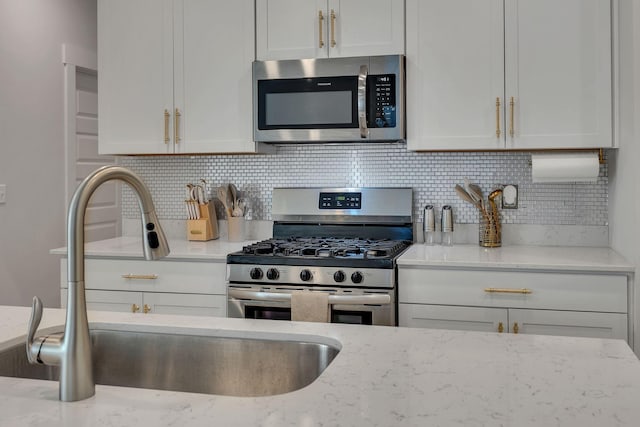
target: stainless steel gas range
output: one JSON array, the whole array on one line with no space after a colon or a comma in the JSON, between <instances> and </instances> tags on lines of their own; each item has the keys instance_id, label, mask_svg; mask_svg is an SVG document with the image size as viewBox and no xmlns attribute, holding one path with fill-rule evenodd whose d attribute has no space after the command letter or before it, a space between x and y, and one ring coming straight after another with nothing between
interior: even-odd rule
<instances>
[{"instance_id":1,"label":"stainless steel gas range","mask_svg":"<svg viewBox=\"0 0 640 427\"><path fill-rule=\"evenodd\" d=\"M393 326L397 324L396 306L397 284L396 258L411 245L413 237L412 208L412 190L408 188L276 188L273 192L272 216L274 220L273 238L255 243L227 256L228 304L228 317L291 320L291 294L297 291L323 292L328 294L329 320L335 323L349 323Z\"/></svg>"}]
</instances>

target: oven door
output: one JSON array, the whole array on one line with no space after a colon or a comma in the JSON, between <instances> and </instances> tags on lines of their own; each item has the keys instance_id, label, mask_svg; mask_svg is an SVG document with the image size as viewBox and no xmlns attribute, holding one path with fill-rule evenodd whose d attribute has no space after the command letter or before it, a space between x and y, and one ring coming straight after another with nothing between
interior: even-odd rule
<instances>
[{"instance_id":1,"label":"oven door","mask_svg":"<svg viewBox=\"0 0 640 427\"><path fill-rule=\"evenodd\" d=\"M330 293L329 298L331 323L338 323L395 326L395 299L392 291L384 292L365 292L356 289L353 293L346 289L346 292ZM285 290L281 289L265 291L261 288L253 287L236 287L231 284L228 288L228 317L255 319L282 320L291 320L291 290ZM318 288L313 291L324 291Z\"/></svg>"}]
</instances>

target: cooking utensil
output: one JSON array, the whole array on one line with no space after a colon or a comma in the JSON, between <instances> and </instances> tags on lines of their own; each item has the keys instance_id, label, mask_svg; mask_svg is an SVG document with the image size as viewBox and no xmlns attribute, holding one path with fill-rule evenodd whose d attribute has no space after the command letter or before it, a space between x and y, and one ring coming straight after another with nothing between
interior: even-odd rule
<instances>
[{"instance_id":1,"label":"cooking utensil","mask_svg":"<svg viewBox=\"0 0 640 427\"><path fill-rule=\"evenodd\" d=\"M232 217L231 205L229 201L228 188L228 186L221 186L217 188L217 196L220 201L223 205L225 209L225 211L228 217Z\"/></svg>"},{"instance_id":2,"label":"cooking utensil","mask_svg":"<svg viewBox=\"0 0 640 427\"><path fill-rule=\"evenodd\" d=\"M229 186L229 192L230 192L233 203L233 207L235 208L237 203L238 197L238 190L234 183L230 183Z\"/></svg>"},{"instance_id":3,"label":"cooking utensil","mask_svg":"<svg viewBox=\"0 0 640 427\"><path fill-rule=\"evenodd\" d=\"M232 212L234 217L243 217L245 213L245 209L246 205L244 199L238 199L236 202Z\"/></svg>"},{"instance_id":4,"label":"cooking utensil","mask_svg":"<svg viewBox=\"0 0 640 427\"><path fill-rule=\"evenodd\" d=\"M463 187L458 184L456 184L455 189L456 192L461 199L481 209L481 204L472 197L471 196Z\"/></svg>"}]
</instances>

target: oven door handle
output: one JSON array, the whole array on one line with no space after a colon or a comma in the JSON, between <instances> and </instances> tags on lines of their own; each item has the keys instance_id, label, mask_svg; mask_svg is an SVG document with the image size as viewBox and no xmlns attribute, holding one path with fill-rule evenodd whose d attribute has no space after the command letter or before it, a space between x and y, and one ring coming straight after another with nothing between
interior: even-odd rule
<instances>
[{"instance_id":1,"label":"oven door handle","mask_svg":"<svg viewBox=\"0 0 640 427\"><path fill-rule=\"evenodd\" d=\"M363 305L367 304L374 305L386 305L391 304L391 296L387 294L373 294L351 295L339 295L331 294L328 299L330 304L355 305ZM249 300L262 301L287 302L291 300L291 293L275 293L255 291L239 289L228 289L228 295L232 298Z\"/></svg>"}]
</instances>

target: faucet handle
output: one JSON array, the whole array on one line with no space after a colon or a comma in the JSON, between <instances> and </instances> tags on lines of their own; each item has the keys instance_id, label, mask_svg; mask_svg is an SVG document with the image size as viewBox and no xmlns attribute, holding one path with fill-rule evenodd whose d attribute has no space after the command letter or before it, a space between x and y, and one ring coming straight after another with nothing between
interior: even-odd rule
<instances>
[{"instance_id":1,"label":"faucet handle","mask_svg":"<svg viewBox=\"0 0 640 427\"><path fill-rule=\"evenodd\" d=\"M38 356L40 346L38 345L38 350L34 349L34 341L36 333L42 318L43 309L43 305L40 299L36 296L34 296L32 306L31 316L29 320L26 347L27 357L30 363L34 364L39 363Z\"/></svg>"}]
</instances>

